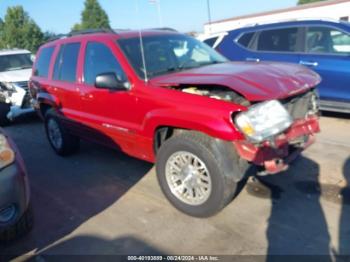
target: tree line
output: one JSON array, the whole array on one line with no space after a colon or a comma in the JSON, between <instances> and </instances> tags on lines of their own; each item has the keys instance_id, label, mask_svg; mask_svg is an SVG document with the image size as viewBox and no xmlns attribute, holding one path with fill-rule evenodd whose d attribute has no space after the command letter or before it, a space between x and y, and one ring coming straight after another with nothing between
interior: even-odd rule
<instances>
[{"instance_id":1,"label":"tree line","mask_svg":"<svg viewBox=\"0 0 350 262\"><path fill-rule=\"evenodd\" d=\"M18 48L27 49L33 52L36 52L40 45L52 38L56 36L54 32L43 32L35 22L21 6L14 6L8 8L3 21L0 17L0 49L13 48ZM98 0L85 0L84 8L81 14L81 22L74 25L73 24L72 31L89 29L111 29L108 16L99 3ZM297 4L304 4L325 0L299 0Z\"/></svg>"},{"instance_id":2,"label":"tree line","mask_svg":"<svg viewBox=\"0 0 350 262\"><path fill-rule=\"evenodd\" d=\"M52 32L43 32L35 22L21 6L13 6L8 8L3 20L0 17L0 49L15 48L27 49L35 53L39 47L41 45L50 39L57 36ZM84 8L81 14L81 22L74 25L71 29L72 31L90 29L110 29L110 25L108 16L99 3L98 0L86 0L84 4Z\"/></svg>"}]
</instances>

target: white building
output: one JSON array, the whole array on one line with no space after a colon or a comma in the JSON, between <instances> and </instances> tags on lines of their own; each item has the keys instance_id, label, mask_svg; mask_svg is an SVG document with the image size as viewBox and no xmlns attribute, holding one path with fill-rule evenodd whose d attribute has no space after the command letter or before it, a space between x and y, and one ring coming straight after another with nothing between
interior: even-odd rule
<instances>
[{"instance_id":1,"label":"white building","mask_svg":"<svg viewBox=\"0 0 350 262\"><path fill-rule=\"evenodd\" d=\"M247 15L221 20L211 22L204 25L204 34L209 35L238 28L247 25L251 25L257 23L261 23L281 21L297 19L327 18L349 21L350 13L350 0L331 0L327 1L322 1L314 3L297 6L289 8Z\"/></svg>"}]
</instances>

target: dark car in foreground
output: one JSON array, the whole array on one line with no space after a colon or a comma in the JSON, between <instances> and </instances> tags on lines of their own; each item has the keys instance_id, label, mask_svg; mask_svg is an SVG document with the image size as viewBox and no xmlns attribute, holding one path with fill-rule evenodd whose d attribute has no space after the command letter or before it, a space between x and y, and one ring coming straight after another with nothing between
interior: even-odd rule
<instances>
[{"instance_id":1,"label":"dark car in foreground","mask_svg":"<svg viewBox=\"0 0 350 262\"><path fill-rule=\"evenodd\" d=\"M342 21L320 20L302 20L286 22L280 22L260 24L241 28L220 34L214 38L210 38L203 40L209 44L215 43L215 49L231 60L236 61L250 61L254 62L265 61L277 61L301 64L317 72L321 76L322 81L318 87L320 98L320 106L322 110L342 112L350 113L350 23Z\"/></svg>"},{"instance_id":2,"label":"dark car in foreground","mask_svg":"<svg viewBox=\"0 0 350 262\"><path fill-rule=\"evenodd\" d=\"M171 203L181 211L194 216L203 217L215 214L230 202L238 190L238 182L244 179L250 167L257 167L260 174L274 174L286 169L291 161L314 141L314 134L319 132L317 98L314 90L320 81L319 75L306 68L294 64L230 62L214 50L196 39L173 31L161 30L148 30L143 32L133 31L78 33L48 43L40 47L30 83L30 90L37 110L44 120L48 140L57 154L64 156L78 150L80 138L88 139L123 151L131 156L156 163L158 180L164 193Z\"/></svg>"},{"instance_id":3,"label":"dark car in foreground","mask_svg":"<svg viewBox=\"0 0 350 262\"><path fill-rule=\"evenodd\" d=\"M0 245L7 242L15 239L25 234L31 229L33 221L30 205L30 192L27 174L26 171L23 160L17 148L11 139L0 128Z\"/></svg>"}]
</instances>

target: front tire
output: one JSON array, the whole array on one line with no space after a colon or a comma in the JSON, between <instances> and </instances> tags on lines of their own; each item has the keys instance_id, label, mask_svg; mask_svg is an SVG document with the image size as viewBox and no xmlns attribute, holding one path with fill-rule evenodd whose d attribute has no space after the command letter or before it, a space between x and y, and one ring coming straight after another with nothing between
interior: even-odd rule
<instances>
[{"instance_id":1,"label":"front tire","mask_svg":"<svg viewBox=\"0 0 350 262\"><path fill-rule=\"evenodd\" d=\"M7 228L3 231L0 234L0 243L7 243L11 241L15 240L23 236L29 232L32 228L34 219L33 218L33 214L31 206L29 206L25 213L22 216L18 221L17 223Z\"/></svg>"},{"instance_id":2,"label":"front tire","mask_svg":"<svg viewBox=\"0 0 350 262\"><path fill-rule=\"evenodd\" d=\"M58 155L62 156L66 156L75 153L79 148L80 141L78 137L71 135L62 124L54 109L49 109L45 115L45 128L47 137L51 146Z\"/></svg>"},{"instance_id":3,"label":"front tire","mask_svg":"<svg viewBox=\"0 0 350 262\"><path fill-rule=\"evenodd\" d=\"M221 140L215 139L200 133L185 131L170 138L162 145L157 154L157 176L161 189L169 201L179 210L189 215L197 217L208 217L214 215L226 206L232 199L238 190L237 184L244 176L245 169L240 164L240 159L234 150L233 145Z\"/></svg>"}]
</instances>

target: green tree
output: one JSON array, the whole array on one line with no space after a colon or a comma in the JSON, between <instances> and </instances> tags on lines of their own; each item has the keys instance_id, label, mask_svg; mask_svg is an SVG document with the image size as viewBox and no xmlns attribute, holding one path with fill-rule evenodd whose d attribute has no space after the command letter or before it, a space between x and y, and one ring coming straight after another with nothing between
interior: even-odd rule
<instances>
[{"instance_id":1,"label":"green tree","mask_svg":"<svg viewBox=\"0 0 350 262\"><path fill-rule=\"evenodd\" d=\"M72 31L80 30L93 29L110 29L109 19L108 16L101 6L97 0L86 0L84 5L85 5L84 9L81 14L81 23L76 24L72 27Z\"/></svg>"},{"instance_id":2,"label":"green tree","mask_svg":"<svg viewBox=\"0 0 350 262\"><path fill-rule=\"evenodd\" d=\"M301 5L315 2L324 1L326 0L298 0L298 5Z\"/></svg>"},{"instance_id":3,"label":"green tree","mask_svg":"<svg viewBox=\"0 0 350 262\"><path fill-rule=\"evenodd\" d=\"M4 21L2 25L1 38L0 44L2 48L20 48L27 49L35 53L38 48L43 42L43 34L38 26L29 16L24 10L22 6L15 6L13 7L9 7L7 10Z\"/></svg>"}]
</instances>

